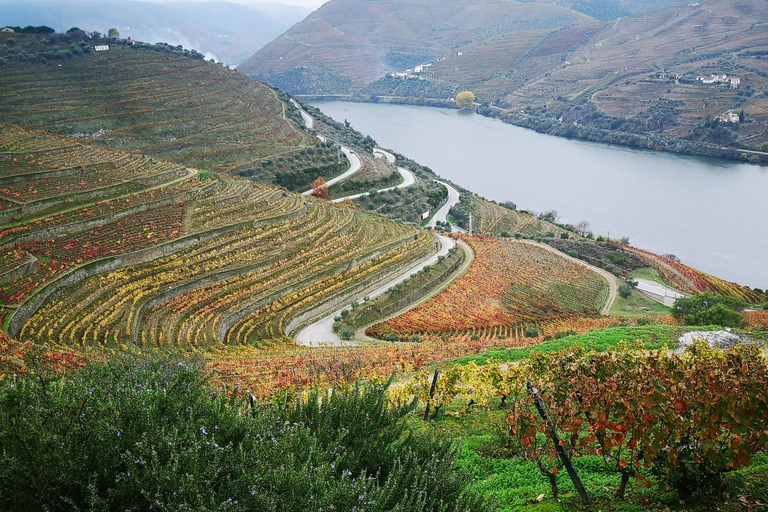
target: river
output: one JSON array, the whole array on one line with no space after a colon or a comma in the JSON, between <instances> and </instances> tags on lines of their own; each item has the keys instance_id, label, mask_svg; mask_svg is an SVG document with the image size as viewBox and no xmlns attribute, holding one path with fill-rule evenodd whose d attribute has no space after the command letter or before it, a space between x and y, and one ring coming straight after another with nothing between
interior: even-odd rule
<instances>
[{"instance_id":1,"label":"river","mask_svg":"<svg viewBox=\"0 0 768 512\"><path fill-rule=\"evenodd\" d=\"M573 224L586 219L595 235L629 236L631 245L654 252L675 254L686 264L721 278L758 288L768 288L768 228L762 223L768 221L768 168L750 164L684 156L567 139L541 134L469 112L438 108L380 104L318 101L311 103L338 121L348 120L354 128L373 137L381 147L392 149L430 167L438 174L488 199L515 202L519 208L540 212L555 209L563 222Z\"/></svg>"}]
</instances>

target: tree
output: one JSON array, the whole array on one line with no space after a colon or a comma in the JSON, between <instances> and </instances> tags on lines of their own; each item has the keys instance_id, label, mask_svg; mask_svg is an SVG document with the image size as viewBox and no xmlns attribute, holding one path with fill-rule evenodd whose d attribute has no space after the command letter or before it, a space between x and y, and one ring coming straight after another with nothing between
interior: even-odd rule
<instances>
[{"instance_id":1,"label":"tree","mask_svg":"<svg viewBox=\"0 0 768 512\"><path fill-rule=\"evenodd\" d=\"M329 199L328 187L322 177L318 177L318 178L314 180L311 186L312 191L312 195L321 199Z\"/></svg>"},{"instance_id":2,"label":"tree","mask_svg":"<svg viewBox=\"0 0 768 512\"><path fill-rule=\"evenodd\" d=\"M583 237L585 237L589 231L590 223L582 219L574 228L574 231L579 235Z\"/></svg>"},{"instance_id":3,"label":"tree","mask_svg":"<svg viewBox=\"0 0 768 512\"><path fill-rule=\"evenodd\" d=\"M560 217L556 210L552 210L539 214L538 218L541 220L553 223L557 223Z\"/></svg>"},{"instance_id":4,"label":"tree","mask_svg":"<svg viewBox=\"0 0 768 512\"><path fill-rule=\"evenodd\" d=\"M475 99L474 94L470 91L462 91L457 94L456 99L456 103L459 108L463 109L467 109L472 107L474 103Z\"/></svg>"},{"instance_id":5,"label":"tree","mask_svg":"<svg viewBox=\"0 0 768 512\"><path fill-rule=\"evenodd\" d=\"M119 31L115 28L110 28L107 33L108 37L109 37L114 39L119 37L120 36Z\"/></svg>"}]
</instances>

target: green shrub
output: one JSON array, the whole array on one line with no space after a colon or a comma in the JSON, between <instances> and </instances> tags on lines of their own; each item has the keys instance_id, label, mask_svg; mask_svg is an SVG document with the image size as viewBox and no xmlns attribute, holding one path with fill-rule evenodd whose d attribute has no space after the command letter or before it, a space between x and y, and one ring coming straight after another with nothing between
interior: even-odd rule
<instances>
[{"instance_id":1,"label":"green shrub","mask_svg":"<svg viewBox=\"0 0 768 512\"><path fill-rule=\"evenodd\" d=\"M387 335L384 338L385 341L395 342L399 341L399 337L397 334L391 333Z\"/></svg>"},{"instance_id":2,"label":"green shrub","mask_svg":"<svg viewBox=\"0 0 768 512\"><path fill-rule=\"evenodd\" d=\"M567 254L573 258L579 258L579 254L577 251L573 250L569 250L568 252L567 250Z\"/></svg>"},{"instance_id":3,"label":"green shrub","mask_svg":"<svg viewBox=\"0 0 768 512\"><path fill-rule=\"evenodd\" d=\"M622 298L628 298L632 296L632 293L633 289L630 285L626 284L623 284L619 286L619 293Z\"/></svg>"},{"instance_id":4,"label":"green shrub","mask_svg":"<svg viewBox=\"0 0 768 512\"><path fill-rule=\"evenodd\" d=\"M412 334L410 337L410 341L413 343L417 343L421 342L421 338L419 334Z\"/></svg>"},{"instance_id":5,"label":"green shrub","mask_svg":"<svg viewBox=\"0 0 768 512\"><path fill-rule=\"evenodd\" d=\"M538 337L539 336L539 332L537 328L535 327L529 326L524 329L524 333L525 337L530 338Z\"/></svg>"},{"instance_id":6,"label":"green shrub","mask_svg":"<svg viewBox=\"0 0 768 512\"><path fill-rule=\"evenodd\" d=\"M353 338L355 335L356 331L354 328L350 327L343 327L340 332L340 337L345 340L349 340Z\"/></svg>"},{"instance_id":7,"label":"green shrub","mask_svg":"<svg viewBox=\"0 0 768 512\"><path fill-rule=\"evenodd\" d=\"M741 312L748 304L737 299L717 294L705 293L686 298L677 299L671 311L676 319L683 320L688 325L717 325L725 327L738 327L744 324L744 318Z\"/></svg>"},{"instance_id":8,"label":"green shrub","mask_svg":"<svg viewBox=\"0 0 768 512\"><path fill-rule=\"evenodd\" d=\"M352 387L314 393L292 405L249 405L235 388L229 395L211 391L198 365L181 359L125 359L78 370L65 379L33 368L28 378L0 380L0 498L4 510L264 510L281 511L312 510L349 510L484 511L489 506L471 490L471 475L455 467L461 448L445 438L407 434L403 417L414 408L412 404L389 405L385 386Z\"/></svg>"}]
</instances>

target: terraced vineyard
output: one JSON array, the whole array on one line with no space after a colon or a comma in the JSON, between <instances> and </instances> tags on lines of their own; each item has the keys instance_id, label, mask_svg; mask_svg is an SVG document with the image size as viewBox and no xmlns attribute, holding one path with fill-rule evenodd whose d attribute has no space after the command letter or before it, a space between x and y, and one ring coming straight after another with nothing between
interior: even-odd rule
<instances>
[{"instance_id":1,"label":"terraced vineyard","mask_svg":"<svg viewBox=\"0 0 768 512\"><path fill-rule=\"evenodd\" d=\"M622 246L623 248L636 254L653 266L664 280L676 288L686 293L696 294L701 293L715 293L732 297L750 303L763 303L766 296L748 287L729 282L702 272L672 259L629 246Z\"/></svg>"},{"instance_id":2,"label":"terraced vineyard","mask_svg":"<svg viewBox=\"0 0 768 512\"><path fill-rule=\"evenodd\" d=\"M473 232L481 234L511 236L517 234L534 236L539 235L545 235L559 236L566 231L552 223L540 220L529 213L512 210L472 195L466 195L467 199L462 202L473 215Z\"/></svg>"},{"instance_id":3,"label":"terraced vineyard","mask_svg":"<svg viewBox=\"0 0 768 512\"><path fill-rule=\"evenodd\" d=\"M548 321L565 318L596 317L606 297L607 283L597 274L587 268L531 243L476 236L463 238L475 251L475 261L468 272L444 291L420 306L404 314L373 326L365 332L380 337L393 334L454 332L504 326L508 327L527 322Z\"/></svg>"},{"instance_id":4,"label":"terraced vineyard","mask_svg":"<svg viewBox=\"0 0 768 512\"><path fill-rule=\"evenodd\" d=\"M263 340L282 339L300 324L354 293L364 293L408 263L435 250L434 236L352 208L304 198L280 188L241 180L199 179L192 169L134 154L82 144L72 140L4 125L0 133L0 195L8 201L13 219L0 227L0 298L6 329L14 336L58 346L98 346L132 343L144 346L204 347L217 343L258 344ZM77 201L63 188L77 178L80 189ZM7 191L23 191L21 198Z\"/></svg>"},{"instance_id":5,"label":"terraced vineyard","mask_svg":"<svg viewBox=\"0 0 768 512\"><path fill-rule=\"evenodd\" d=\"M149 157L170 159L193 167L228 171L263 170L262 162L280 157L289 160L293 170L328 165L321 155L300 152L302 148L313 147L319 142L314 136L299 128L290 113L291 105L285 104L276 91L219 64L133 48L129 45L112 44L107 52L88 53L83 57L45 64L7 63L0 77L0 115L4 120L31 130L38 129L72 138L97 141L117 149L142 152ZM16 45L34 54L48 49L40 36L26 35L17 38ZM270 182L279 169L273 166L260 181ZM28 150L32 151L34 141L27 139ZM9 193L24 192L9 188Z\"/></svg>"}]
</instances>

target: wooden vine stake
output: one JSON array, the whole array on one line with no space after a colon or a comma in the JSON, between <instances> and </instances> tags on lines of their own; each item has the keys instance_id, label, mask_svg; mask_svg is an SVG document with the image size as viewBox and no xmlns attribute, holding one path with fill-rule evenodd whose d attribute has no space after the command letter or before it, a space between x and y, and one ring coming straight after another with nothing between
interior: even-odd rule
<instances>
[{"instance_id":1,"label":"wooden vine stake","mask_svg":"<svg viewBox=\"0 0 768 512\"><path fill-rule=\"evenodd\" d=\"M439 373L439 368L436 368L433 377L430 389L429 398L426 405L426 409L424 415L424 421L428 421L429 417L431 400L434 394Z\"/></svg>"},{"instance_id":2,"label":"wooden vine stake","mask_svg":"<svg viewBox=\"0 0 768 512\"><path fill-rule=\"evenodd\" d=\"M579 476L577 471L573 465L567 452L561 442L553 424L552 424L538 395L538 389L533 386L529 381L526 385L533 397L535 406L539 414L546 424L549 430L550 435L556 450L574 485L581 498L583 504L591 505L591 501L587 492Z\"/></svg>"}]
</instances>

